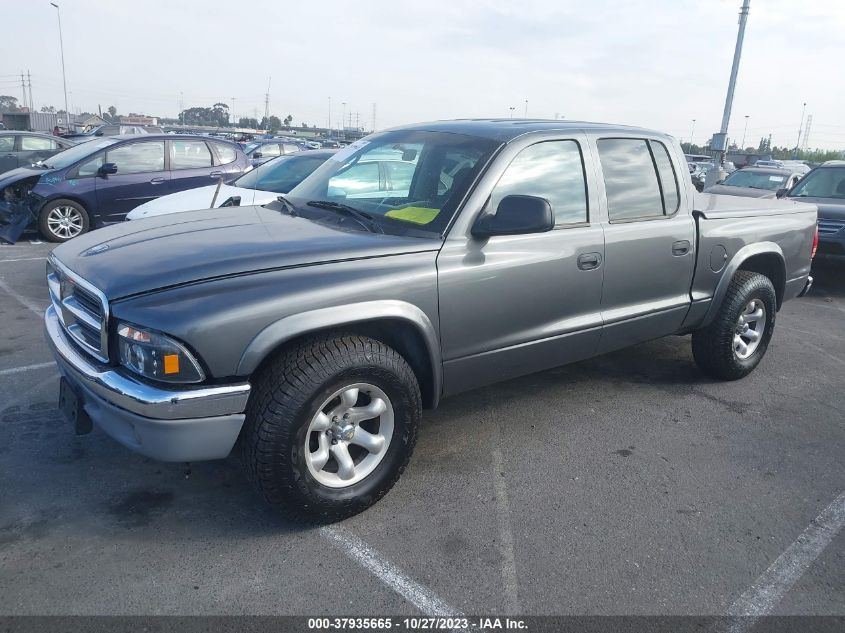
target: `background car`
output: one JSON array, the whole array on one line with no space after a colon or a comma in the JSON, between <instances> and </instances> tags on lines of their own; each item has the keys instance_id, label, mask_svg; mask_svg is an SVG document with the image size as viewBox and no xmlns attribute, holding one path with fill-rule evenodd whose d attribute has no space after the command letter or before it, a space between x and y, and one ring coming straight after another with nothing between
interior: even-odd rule
<instances>
[{"instance_id":1,"label":"background car","mask_svg":"<svg viewBox=\"0 0 845 633\"><path fill-rule=\"evenodd\" d=\"M47 240L63 242L91 229L123 220L131 210L143 203L161 196L201 186L221 178L229 183L251 168L249 161L237 145L225 141L200 137L156 135L103 137L78 145L55 155L35 166L18 168L0 176L0 193L7 202L24 201L38 219L38 228Z\"/></svg>"},{"instance_id":2,"label":"background car","mask_svg":"<svg viewBox=\"0 0 845 633\"><path fill-rule=\"evenodd\" d=\"M784 197L793 200L815 204L818 208L818 231L819 239L818 254L826 257L845 258L845 160L827 161L811 171L798 182L791 190L778 192L778 197Z\"/></svg>"},{"instance_id":3,"label":"background car","mask_svg":"<svg viewBox=\"0 0 845 633\"><path fill-rule=\"evenodd\" d=\"M802 175L789 169L783 168L746 167L736 171L729 175L721 182L704 190L705 193L711 193L760 198L775 198L778 190L791 188L801 179Z\"/></svg>"},{"instance_id":4,"label":"background car","mask_svg":"<svg viewBox=\"0 0 845 633\"><path fill-rule=\"evenodd\" d=\"M75 140L81 142L91 140L97 137L108 136L129 135L164 134L163 128L158 126L130 125L107 124L95 127L80 133L72 133L63 135L63 138Z\"/></svg>"},{"instance_id":5,"label":"background car","mask_svg":"<svg viewBox=\"0 0 845 633\"><path fill-rule=\"evenodd\" d=\"M223 185L219 188L214 184L165 196L141 205L127 215L126 220L133 220L179 212L229 206L263 205L273 201L281 194L288 193L334 154L335 150L317 150L278 157L269 161L245 174L229 185Z\"/></svg>"},{"instance_id":6,"label":"background car","mask_svg":"<svg viewBox=\"0 0 845 633\"><path fill-rule=\"evenodd\" d=\"M0 173L23 166L29 165L45 159L73 146L73 141L55 137L50 135L30 132L8 131L3 130L0 134Z\"/></svg>"},{"instance_id":7,"label":"background car","mask_svg":"<svg viewBox=\"0 0 845 633\"><path fill-rule=\"evenodd\" d=\"M244 151L256 167L274 158L284 155L292 154L309 148L301 143L277 138L257 140L253 141L244 146Z\"/></svg>"}]
</instances>

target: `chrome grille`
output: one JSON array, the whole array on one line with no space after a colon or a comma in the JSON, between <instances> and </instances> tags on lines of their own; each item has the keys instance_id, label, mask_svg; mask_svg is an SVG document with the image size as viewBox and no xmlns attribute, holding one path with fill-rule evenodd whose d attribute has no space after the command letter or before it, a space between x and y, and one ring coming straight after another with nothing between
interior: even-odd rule
<instances>
[{"instance_id":1,"label":"chrome grille","mask_svg":"<svg viewBox=\"0 0 845 633\"><path fill-rule=\"evenodd\" d=\"M81 348L96 358L104 362L108 362L108 307L106 298L101 292L59 262L55 257L50 256L47 266L47 280L51 299L64 329Z\"/></svg>"},{"instance_id":2,"label":"chrome grille","mask_svg":"<svg viewBox=\"0 0 845 633\"><path fill-rule=\"evenodd\" d=\"M840 220L818 219L818 229L820 235L832 235L842 230L845 225L845 221Z\"/></svg>"}]
</instances>

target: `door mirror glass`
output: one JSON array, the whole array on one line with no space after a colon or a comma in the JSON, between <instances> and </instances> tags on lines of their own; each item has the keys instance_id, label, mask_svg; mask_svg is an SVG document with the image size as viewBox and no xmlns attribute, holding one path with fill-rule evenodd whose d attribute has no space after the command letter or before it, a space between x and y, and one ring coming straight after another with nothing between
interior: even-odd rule
<instances>
[{"instance_id":1,"label":"door mirror glass","mask_svg":"<svg viewBox=\"0 0 845 633\"><path fill-rule=\"evenodd\" d=\"M262 157L262 153L257 151L252 154L252 158L254 159L258 159Z\"/></svg>"},{"instance_id":2,"label":"door mirror glass","mask_svg":"<svg viewBox=\"0 0 845 633\"><path fill-rule=\"evenodd\" d=\"M118 171L118 166L114 163L105 163L99 168L98 172L102 175L107 175L116 174Z\"/></svg>"},{"instance_id":3,"label":"door mirror glass","mask_svg":"<svg viewBox=\"0 0 845 633\"><path fill-rule=\"evenodd\" d=\"M789 190L786 188L782 188L777 190L776 195L777 198L783 198Z\"/></svg>"},{"instance_id":4,"label":"door mirror glass","mask_svg":"<svg viewBox=\"0 0 845 633\"><path fill-rule=\"evenodd\" d=\"M538 233L550 231L554 228L555 222L550 203L546 199L534 196L522 195L510 195L503 198L498 205L495 215L486 215L479 218L472 230L473 235L479 237L486 237L498 235L512 235Z\"/></svg>"}]
</instances>

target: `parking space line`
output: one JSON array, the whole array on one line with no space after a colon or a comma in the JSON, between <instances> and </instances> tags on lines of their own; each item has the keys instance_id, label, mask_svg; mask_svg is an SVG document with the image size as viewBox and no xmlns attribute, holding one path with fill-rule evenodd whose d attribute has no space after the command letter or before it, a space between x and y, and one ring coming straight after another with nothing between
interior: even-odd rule
<instances>
[{"instance_id":1,"label":"parking space line","mask_svg":"<svg viewBox=\"0 0 845 633\"><path fill-rule=\"evenodd\" d=\"M38 315L40 317L42 317L47 306L45 305L42 309L28 299L18 293L2 279L0 279L0 288L14 298L20 303L31 311Z\"/></svg>"},{"instance_id":2,"label":"parking space line","mask_svg":"<svg viewBox=\"0 0 845 633\"><path fill-rule=\"evenodd\" d=\"M34 370L50 367L55 365L55 361L52 361L43 363L25 366L11 368L0 370L0 376L9 375Z\"/></svg>"},{"instance_id":3,"label":"parking space line","mask_svg":"<svg viewBox=\"0 0 845 633\"><path fill-rule=\"evenodd\" d=\"M46 260L46 257L31 257L27 258L18 258L4 259L0 259L0 263L16 262L21 261L39 261Z\"/></svg>"},{"instance_id":4,"label":"parking space line","mask_svg":"<svg viewBox=\"0 0 845 633\"><path fill-rule=\"evenodd\" d=\"M838 534L845 524L845 491L827 506L783 553L757 579L754 584L735 601L728 611L729 616L751 616L750 621L742 620L735 623L734 631L747 630L753 626L753 618L764 616L769 614L796 582Z\"/></svg>"},{"instance_id":5,"label":"parking space line","mask_svg":"<svg viewBox=\"0 0 845 633\"><path fill-rule=\"evenodd\" d=\"M347 529L339 526L326 526L319 529L320 534L349 557L377 577L381 582L415 606L423 613L430 616L442 616L463 617L462 613L450 606L429 590L407 576L398 568L373 549L365 542Z\"/></svg>"}]
</instances>

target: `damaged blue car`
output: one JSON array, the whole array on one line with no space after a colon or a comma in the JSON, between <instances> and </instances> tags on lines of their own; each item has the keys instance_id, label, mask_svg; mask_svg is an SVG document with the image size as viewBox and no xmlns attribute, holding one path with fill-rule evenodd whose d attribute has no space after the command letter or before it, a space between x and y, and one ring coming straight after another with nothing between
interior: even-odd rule
<instances>
[{"instance_id":1,"label":"damaged blue car","mask_svg":"<svg viewBox=\"0 0 845 633\"><path fill-rule=\"evenodd\" d=\"M230 183L252 167L242 148L230 142L203 137L162 135L128 135L102 138L70 148L34 165L12 170L0 175L0 239L13 243L27 227L35 226L46 239L55 242L64 242L92 229L122 221L133 208L158 197L217 182Z\"/></svg>"}]
</instances>

